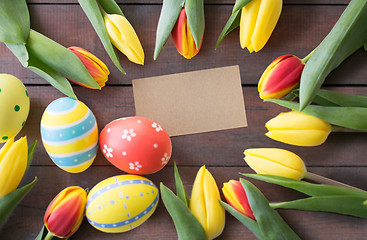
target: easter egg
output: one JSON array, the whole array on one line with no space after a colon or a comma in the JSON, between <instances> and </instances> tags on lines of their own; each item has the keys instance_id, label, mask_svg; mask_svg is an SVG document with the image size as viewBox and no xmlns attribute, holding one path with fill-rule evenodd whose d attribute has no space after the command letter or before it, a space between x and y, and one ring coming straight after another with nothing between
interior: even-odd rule
<instances>
[{"instance_id":1,"label":"easter egg","mask_svg":"<svg viewBox=\"0 0 367 240\"><path fill-rule=\"evenodd\" d=\"M128 173L135 174L149 174L157 172L167 164L171 156L172 148L170 137L164 129L157 123L151 120L141 117L129 117L115 120L106 125L100 134L100 147L105 157L116 167Z\"/></svg>"},{"instance_id":2,"label":"easter egg","mask_svg":"<svg viewBox=\"0 0 367 240\"><path fill-rule=\"evenodd\" d=\"M68 97L63 97L51 102L45 110L41 120L41 137L46 151L55 164L62 169L71 173L78 173L87 169L93 162L98 149L98 132L97 123L94 115L90 109L83 103Z\"/></svg>"},{"instance_id":3,"label":"easter egg","mask_svg":"<svg viewBox=\"0 0 367 240\"><path fill-rule=\"evenodd\" d=\"M6 141L10 138L15 137L20 131L24 125L29 113L30 105L30 101L28 93L23 83L17 78L11 75L7 74L0 74L0 143Z\"/></svg>"},{"instance_id":4,"label":"easter egg","mask_svg":"<svg viewBox=\"0 0 367 240\"><path fill-rule=\"evenodd\" d=\"M86 210L86 216L90 224L97 229L104 232L113 233L118 233L125 232L137 227L146 221L154 212L157 206L159 199L158 188L149 179L136 175L119 175L103 180L92 188L88 195Z\"/></svg>"}]
</instances>

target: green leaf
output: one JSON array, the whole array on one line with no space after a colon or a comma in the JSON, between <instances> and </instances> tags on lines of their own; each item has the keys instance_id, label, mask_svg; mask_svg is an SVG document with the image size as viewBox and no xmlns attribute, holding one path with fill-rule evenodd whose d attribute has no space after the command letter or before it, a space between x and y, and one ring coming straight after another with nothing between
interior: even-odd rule
<instances>
[{"instance_id":1,"label":"green leaf","mask_svg":"<svg viewBox=\"0 0 367 240\"><path fill-rule=\"evenodd\" d=\"M2 0L0 3L0 42L11 43L21 43L25 44L28 38L30 29L30 21L28 9L27 4L25 0Z\"/></svg>"},{"instance_id":2,"label":"green leaf","mask_svg":"<svg viewBox=\"0 0 367 240\"><path fill-rule=\"evenodd\" d=\"M219 199L220 204L233 216L249 229L257 238L262 239L266 239L266 238L261 231L261 230L258 225L257 222L241 213L228 204L220 200Z\"/></svg>"},{"instance_id":3,"label":"green leaf","mask_svg":"<svg viewBox=\"0 0 367 240\"><path fill-rule=\"evenodd\" d=\"M319 118L334 125L359 130L367 130L367 108L357 107L351 107L329 106L322 106L310 105L305 108L302 112ZM276 99L266 99L265 102L272 102L285 107L298 111L299 109L299 104L295 102L288 101Z\"/></svg>"},{"instance_id":4,"label":"green leaf","mask_svg":"<svg viewBox=\"0 0 367 240\"><path fill-rule=\"evenodd\" d=\"M315 184L303 181L300 181L292 179L279 176L270 175L264 174L246 174L240 173L247 177L278 185L295 190L310 196L327 196L327 195L331 196L346 195L359 197L367 199L367 192L356 190L351 188L347 188L322 184Z\"/></svg>"},{"instance_id":5,"label":"green leaf","mask_svg":"<svg viewBox=\"0 0 367 240\"><path fill-rule=\"evenodd\" d=\"M36 238L34 239L37 240L43 240L46 236L48 232L47 228L46 228L44 224L40 232Z\"/></svg>"},{"instance_id":6,"label":"green leaf","mask_svg":"<svg viewBox=\"0 0 367 240\"><path fill-rule=\"evenodd\" d=\"M28 147L28 151L27 166L26 171L28 170L30 166L33 159L34 153L36 149L37 145L37 140L35 140L32 144L32 145Z\"/></svg>"},{"instance_id":7,"label":"green leaf","mask_svg":"<svg viewBox=\"0 0 367 240\"><path fill-rule=\"evenodd\" d=\"M306 64L301 76L300 87L300 105L299 110L303 110L310 103L327 76L334 69L349 56L366 43L367 37L367 0L351 0L349 4L339 19L330 32L315 50L314 52Z\"/></svg>"},{"instance_id":8,"label":"green leaf","mask_svg":"<svg viewBox=\"0 0 367 240\"><path fill-rule=\"evenodd\" d=\"M206 240L206 235L205 231L197 219L187 207L180 198L176 196L173 192L161 183L160 188L162 200L173 221L177 231L178 235L178 239L183 240Z\"/></svg>"},{"instance_id":9,"label":"green leaf","mask_svg":"<svg viewBox=\"0 0 367 240\"><path fill-rule=\"evenodd\" d=\"M122 11L118 5L114 0L97 0L99 4L106 13L111 14L116 14L124 16L123 12Z\"/></svg>"},{"instance_id":10,"label":"green leaf","mask_svg":"<svg viewBox=\"0 0 367 240\"><path fill-rule=\"evenodd\" d=\"M6 45L11 52L16 56L21 63L23 67L27 67L28 65L29 56L25 44L20 44L6 43Z\"/></svg>"},{"instance_id":11,"label":"green leaf","mask_svg":"<svg viewBox=\"0 0 367 240\"><path fill-rule=\"evenodd\" d=\"M318 94L313 98L312 102L319 105L324 106L338 106L338 104L333 103L321 96L318 95ZM299 96L299 89L295 89L285 97L284 96L283 100L291 101L295 99L295 98ZM320 89L319 91L321 91Z\"/></svg>"},{"instance_id":12,"label":"green leaf","mask_svg":"<svg viewBox=\"0 0 367 240\"><path fill-rule=\"evenodd\" d=\"M365 51L367 51L367 41L363 46Z\"/></svg>"},{"instance_id":13,"label":"green leaf","mask_svg":"<svg viewBox=\"0 0 367 240\"><path fill-rule=\"evenodd\" d=\"M330 212L364 218L367 218L367 210L363 203L366 199L354 196L321 196L319 197L313 197L286 202L278 203L271 204L272 207L277 208L293 209L313 211L317 211Z\"/></svg>"},{"instance_id":14,"label":"green leaf","mask_svg":"<svg viewBox=\"0 0 367 240\"><path fill-rule=\"evenodd\" d=\"M99 8L96 0L78 0L78 1L84 12L87 16L97 34L110 58L117 68L124 74L126 74L119 62L118 56L117 55L111 42L104 24L104 19Z\"/></svg>"},{"instance_id":15,"label":"green leaf","mask_svg":"<svg viewBox=\"0 0 367 240\"><path fill-rule=\"evenodd\" d=\"M236 13L236 12L241 10L242 8L252 1L253 0L236 0L232 13L232 14Z\"/></svg>"},{"instance_id":16,"label":"green leaf","mask_svg":"<svg viewBox=\"0 0 367 240\"><path fill-rule=\"evenodd\" d=\"M367 97L349 94L347 94L326 90L320 89L317 93L316 97L319 97L335 104L335 105L347 107L349 106L352 107L362 107L367 108Z\"/></svg>"},{"instance_id":17,"label":"green leaf","mask_svg":"<svg viewBox=\"0 0 367 240\"><path fill-rule=\"evenodd\" d=\"M202 0L186 0L185 3L185 11L187 16L188 24L192 33L197 50L198 49L199 49L201 44L205 28L204 6L204 1Z\"/></svg>"},{"instance_id":18,"label":"green leaf","mask_svg":"<svg viewBox=\"0 0 367 240\"><path fill-rule=\"evenodd\" d=\"M185 2L185 0L164 0L163 3L162 8L159 19L156 34L156 40L154 54L154 60L156 60L163 47L166 43L176 23Z\"/></svg>"},{"instance_id":19,"label":"green leaf","mask_svg":"<svg viewBox=\"0 0 367 240\"><path fill-rule=\"evenodd\" d=\"M2 225L7 218L11 213L27 194L32 188L37 181L37 176L32 182L20 188L19 188L12 192L0 198L0 225Z\"/></svg>"},{"instance_id":20,"label":"green leaf","mask_svg":"<svg viewBox=\"0 0 367 240\"><path fill-rule=\"evenodd\" d=\"M232 31L239 26L240 22L241 11L236 11L238 12L233 13L228 20L221 33L217 40L216 44L215 49L216 50L223 39Z\"/></svg>"},{"instance_id":21,"label":"green leaf","mask_svg":"<svg viewBox=\"0 0 367 240\"><path fill-rule=\"evenodd\" d=\"M176 189L178 198L180 198L184 203L188 208L190 200L185 189L178 171L178 169L176 165L176 163L174 163L174 174Z\"/></svg>"},{"instance_id":22,"label":"green leaf","mask_svg":"<svg viewBox=\"0 0 367 240\"><path fill-rule=\"evenodd\" d=\"M289 226L283 219L275 210L271 208L268 201L262 193L252 184L250 182L240 178L240 181L245 190L250 206L257 221L259 227L266 239L291 239L293 240L300 239L299 237Z\"/></svg>"},{"instance_id":23,"label":"green leaf","mask_svg":"<svg viewBox=\"0 0 367 240\"><path fill-rule=\"evenodd\" d=\"M32 55L45 65L61 74L61 75L80 83L92 87L96 89L100 89L100 87L92 77L84 65L78 57L72 52L58 43L35 31L31 29L28 41L26 45L29 55Z\"/></svg>"}]
</instances>

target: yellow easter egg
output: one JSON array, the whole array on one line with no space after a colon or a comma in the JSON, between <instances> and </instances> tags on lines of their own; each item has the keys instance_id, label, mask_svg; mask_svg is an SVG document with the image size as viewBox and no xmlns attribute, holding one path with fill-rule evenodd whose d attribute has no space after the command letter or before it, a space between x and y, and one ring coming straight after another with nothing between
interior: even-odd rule
<instances>
[{"instance_id":1,"label":"yellow easter egg","mask_svg":"<svg viewBox=\"0 0 367 240\"><path fill-rule=\"evenodd\" d=\"M158 189L152 181L144 177L136 175L120 175L105 179L92 188L88 195L86 210L86 216L90 224L97 229L104 232L113 233L119 233L128 231L137 227L146 221L154 212L158 204L159 198Z\"/></svg>"},{"instance_id":2,"label":"yellow easter egg","mask_svg":"<svg viewBox=\"0 0 367 240\"><path fill-rule=\"evenodd\" d=\"M95 117L91 110L83 103L77 100L67 97L57 99L49 104L44 113L41 120L41 138L46 151L55 164L62 169L71 173L78 173L87 169L93 162L96 156L98 148L98 129Z\"/></svg>"},{"instance_id":3,"label":"yellow easter egg","mask_svg":"<svg viewBox=\"0 0 367 240\"><path fill-rule=\"evenodd\" d=\"M23 83L17 78L11 75L7 74L0 74L0 143L6 141L10 138L15 137L20 131L24 125L29 113L30 105L30 101L28 93Z\"/></svg>"}]
</instances>

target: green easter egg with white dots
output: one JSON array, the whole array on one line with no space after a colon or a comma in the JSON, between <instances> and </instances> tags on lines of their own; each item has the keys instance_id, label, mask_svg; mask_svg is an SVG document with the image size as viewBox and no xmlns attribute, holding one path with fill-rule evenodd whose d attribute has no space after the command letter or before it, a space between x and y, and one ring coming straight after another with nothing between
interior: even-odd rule
<instances>
[{"instance_id":1,"label":"green easter egg with white dots","mask_svg":"<svg viewBox=\"0 0 367 240\"><path fill-rule=\"evenodd\" d=\"M27 90L22 82L17 78L11 75L7 74L0 74L0 143L7 141L8 139L16 136L20 131L24 125L28 116L30 107L30 101L29 96Z\"/></svg>"}]
</instances>

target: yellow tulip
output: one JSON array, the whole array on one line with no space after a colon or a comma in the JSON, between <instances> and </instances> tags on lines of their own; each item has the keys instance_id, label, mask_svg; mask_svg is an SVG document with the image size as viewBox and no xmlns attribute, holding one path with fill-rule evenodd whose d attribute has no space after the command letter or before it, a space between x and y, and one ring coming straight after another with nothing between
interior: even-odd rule
<instances>
[{"instance_id":1,"label":"yellow tulip","mask_svg":"<svg viewBox=\"0 0 367 240\"><path fill-rule=\"evenodd\" d=\"M144 52L142 46L136 33L134 29L127 19L124 16L116 14L105 14L104 19L107 32L111 41L114 46L120 50L123 54L127 56L129 60L137 64L144 65Z\"/></svg>"},{"instance_id":2,"label":"yellow tulip","mask_svg":"<svg viewBox=\"0 0 367 240\"><path fill-rule=\"evenodd\" d=\"M295 154L289 151L281 149L271 148L258 148L254 149L248 149L244 151L245 157L244 159L249 166L258 174L268 174L291 178L297 180L304 178L307 172L306 168L301 158Z\"/></svg>"},{"instance_id":3,"label":"yellow tulip","mask_svg":"<svg viewBox=\"0 0 367 240\"><path fill-rule=\"evenodd\" d=\"M213 177L207 169L203 165L198 172L193 186L190 203L190 209L194 215L199 221L203 227L206 233L208 239L213 239L220 235L224 229L225 221L225 211L223 207L219 204L220 196L219 191L215 181Z\"/></svg>"},{"instance_id":4,"label":"yellow tulip","mask_svg":"<svg viewBox=\"0 0 367 240\"><path fill-rule=\"evenodd\" d=\"M288 144L300 146L316 146L322 144L327 138L331 131L331 126L329 123L322 120L316 117L310 115L295 111L289 111L291 112L282 113L267 122L265 126L269 131L265 135L277 141L283 142Z\"/></svg>"},{"instance_id":5,"label":"yellow tulip","mask_svg":"<svg viewBox=\"0 0 367 240\"><path fill-rule=\"evenodd\" d=\"M26 137L24 137L14 142L14 138L10 138L6 143L0 150L0 198L12 192L17 188L21 181L27 167L28 150Z\"/></svg>"},{"instance_id":6,"label":"yellow tulip","mask_svg":"<svg viewBox=\"0 0 367 240\"><path fill-rule=\"evenodd\" d=\"M241 12L240 25L240 42L242 48L247 48L250 53L254 51L256 52L262 49L270 37L276 25L281 13L282 7L282 0L253 0L242 8Z\"/></svg>"}]
</instances>

